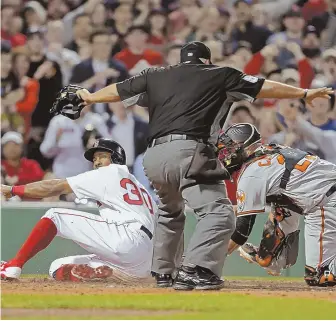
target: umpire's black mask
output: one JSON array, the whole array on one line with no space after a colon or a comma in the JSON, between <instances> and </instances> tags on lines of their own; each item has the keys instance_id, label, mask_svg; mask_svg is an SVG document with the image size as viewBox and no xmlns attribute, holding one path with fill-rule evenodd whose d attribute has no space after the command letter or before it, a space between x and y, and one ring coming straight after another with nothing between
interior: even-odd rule
<instances>
[{"instance_id":1,"label":"umpire's black mask","mask_svg":"<svg viewBox=\"0 0 336 321\"><path fill-rule=\"evenodd\" d=\"M198 41L194 41L189 43L188 43L181 48L180 59L181 63L195 63L200 64L198 63L203 63L205 62L201 60L209 60L211 64L211 52L209 48L203 43Z\"/></svg>"}]
</instances>

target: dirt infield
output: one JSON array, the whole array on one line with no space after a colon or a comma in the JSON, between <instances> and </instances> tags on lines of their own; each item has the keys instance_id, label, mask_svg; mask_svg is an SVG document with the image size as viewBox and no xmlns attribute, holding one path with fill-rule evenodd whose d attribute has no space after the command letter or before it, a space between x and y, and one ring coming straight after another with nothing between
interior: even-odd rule
<instances>
[{"instance_id":1,"label":"dirt infield","mask_svg":"<svg viewBox=\"0 0 336 321\"><path fill-rule=\"evenodd\" d=\"M111 294L146 293L151 294L173 292L173 289L157 289L151 279L135 286L131 285L113 284L106 282L84 283L63 282L59 282L46 278L24 278L19 281L11 282L1 282L1 290L2 294L26 294L30 293L39 294L94 294ZM336 302L336 287L332 288L315 288L309 287L302 281L290 281L266 279L264 280L226 280L226 285L222 292L230 292L246 294L262 295L274 295L286 297L324 298Z\"/></svg>"}]
</instances>

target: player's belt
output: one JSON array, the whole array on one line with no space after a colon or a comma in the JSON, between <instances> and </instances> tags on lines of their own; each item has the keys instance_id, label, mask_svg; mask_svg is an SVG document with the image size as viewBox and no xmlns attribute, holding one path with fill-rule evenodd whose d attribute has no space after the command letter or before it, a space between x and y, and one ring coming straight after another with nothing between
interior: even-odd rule
<instances>
[{"instance_id":1,"label":"player's belt","mask_svg":"<svg viewBox=\"0 0 336 321\"><path fill-rule=\"evenodd\" d=\"M153 237L153 236L151 232L144 226L143 225L140 227L140 231L141 229L146 235L147 233L147 235L151 241Z\"/></svg>"},{"instance_id":2,"label":"player's belt","mask_svg":"<svg viewBox=\"0 0 336 321\"><path fill-rule=\"evenodd\" d=\"M336 193L336 184L335 184L327 191L326 196L327 197L331 196L335 191Z\"/></svg>"},{"instance_id":3,"label":"player's belt","mask_svg":"<svg viewBox=\"0 0 336 321\"><path fill-rule=\"evenodd\" d=\"M154 139L149 143L148 147L150 148L155 146L161 144L169 142L176 140L191 140L199 142L207 143L207 139L203 138L198 138L194 136L188 135L176 134L173 134L169 135L161 137Z\"/></svg>"}]
</instances>

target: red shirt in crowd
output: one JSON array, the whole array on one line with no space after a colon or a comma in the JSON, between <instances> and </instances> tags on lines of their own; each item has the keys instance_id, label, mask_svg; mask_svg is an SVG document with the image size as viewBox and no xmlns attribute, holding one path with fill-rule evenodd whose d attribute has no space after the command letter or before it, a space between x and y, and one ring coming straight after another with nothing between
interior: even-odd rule
<instances>
[{"instance_id":1,"label":"red shirt in crowd","mask_svg":"<svg viewBox=\"0 0 336 321\"><path fill-rule=\"evenodd\" d=\"M161 53L153 50L147 49L145 49L143 53L139 55L137 54L132 53L128 48L126 48L121 51L115 55L115 58L123 62L129 70L133 68L140 60L146 60L148 64L152 66L161 65L163 64L163 57Z\"/></svg>"},{"instance_id":2,"label":"red shirt in crowd","mask_svg":"<svg viewBox=\"0 0 336 321\"><path fill-rule=\"evenodd\" d=\"M26 41L26 38L24 34L18 33L14 35L10 35L3 30L1 30L1 39L9 41L11 45L13 48L16 47L25 45Z\"/></svg>"},{"instance_id":3,"label":"red shirt in crowd","mask_svg":"<svg viewBox=\"0 0 336 321\"><path fill-rule=\"evenodd\" d=\"M25 158L21 158L20 165L18 168L11 166L6 160L2 160L1 163L2 166L5 171L7 176L12 177L18 176L18 181L14 184L17 185L22 185L37 181L42 180L44 176L44 173L39 164L34 160L29 159Z\"/></svg>"}]
</instances>

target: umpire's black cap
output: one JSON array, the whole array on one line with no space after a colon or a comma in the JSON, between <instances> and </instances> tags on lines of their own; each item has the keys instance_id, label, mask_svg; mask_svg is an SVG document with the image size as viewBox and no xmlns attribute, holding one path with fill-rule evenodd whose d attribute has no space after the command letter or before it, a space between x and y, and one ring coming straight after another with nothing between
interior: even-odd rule
<instances>
[{"instance_id":1,"label":"umpire's black cap","mask_svg":"<svg viewBox=\"0 0 336 321\"><path fill-rule=\"evenodd\" d=\"M189 43L188 43L181 48L180 59L181 62L189 62L187 61L202 63L200 59L205 59L210 60L210 64L211 62L211 52L209 48L203 43L198 41L194 41Z\"/></svg>"},{"instance_id":2,"label":"umpire's black cap","mask_svg":"<svg viewBox=\"0 0 336 321\"><path fill-rule=\"evenodd\" d=\"M93 157L95 152L98 151L106 151L111 153L111 159L114 164L126 165L126 154L124 150L121 145L114 141L110 139L105 138L101 138L96 140L92 148L88 149L84 154L84 157L91 162L93 162Z\"/></svg>"}]
</instances>

